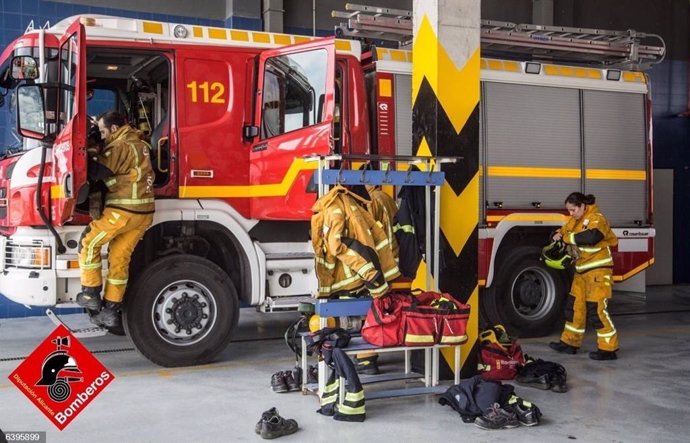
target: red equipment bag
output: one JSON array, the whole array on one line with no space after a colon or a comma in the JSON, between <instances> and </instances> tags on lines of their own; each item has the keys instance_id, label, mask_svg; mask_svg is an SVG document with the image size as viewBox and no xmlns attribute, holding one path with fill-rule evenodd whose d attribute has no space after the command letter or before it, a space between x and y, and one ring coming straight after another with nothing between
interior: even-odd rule
<instances>
[{"instance_id":1,"label":"red equipment bag","mask_svg":"<svg viewBox=\"0 0 690 443\"><path fill-rule=\"evenodd\" d=\"M480 360L479 369L481 377L486 380L511 380L515 378L519 371L525 364L525 358L520 345L516 339L508 337L504 327L501 325L495 325L490 329L483 331L480 335Z\"/></svg>"},{"instance_id":2,"label":"red equipment bag","mask_svg":"<svg viewBox=\"0 0 690 443\"><path fill-rule=\"evenodd\" d=\"M469 317L470 307L455 300L451 295L428 291L415 294L415 300L410 306L403 309L405 321L403 340L404 346L429 346L435 344L459 344L467 340L466 328Z\"/></svg>"},{"instance_id":3,"label":"red equipment bag","mask_svg":"<svg viewBox=\"0 0 690 443\"><path fill-rule=\"evenodd\" d=\"M403 308L411 305L412 301L409 294L399 293L394 292L385 296L373 299L361 331L362 338L369 343L381 347L399 346L402 342L401 337L404 322L403 315Z\"/></svg>"}]
</instances>

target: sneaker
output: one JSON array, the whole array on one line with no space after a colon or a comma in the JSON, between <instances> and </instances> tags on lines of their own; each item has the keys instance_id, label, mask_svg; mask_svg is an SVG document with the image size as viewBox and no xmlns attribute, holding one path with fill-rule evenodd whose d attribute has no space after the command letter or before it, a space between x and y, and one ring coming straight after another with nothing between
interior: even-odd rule
<instances>
[{"instance_id":1,"label":"sneaker","mask_svg":"<svg viewBox=\"0 0 690 443\"><path fill-rule=\"evenodd\" d=\"M274 392L280 393L284 393L290 391L286 381L285 375L283 371L280 371L273 374L271 378L271 387Z\"/></svg>"},{"instance_id":2,"label":"sneaker","mask_svg":"<svg viewBox=\"0 0 690 443\"><path fill-rule=\"evenodd\" d=\"M255 433L260 435L263 422L269 420L274 416L279 415L277 410L274 406L272 408L268 410L263 412L260 420L256 423L255 428Z\"/></svg>"},{"instance_id":3,"label":"sneaker","mask_svg":"<svg viewBox=\"0 0 690 443\"><path fill-rule=\"evenodd\" d=\"M261 422L261 427L260 436L265 439L272 439L295 433L298 429L298 423L293 419L286 419L276 414L268 419Z\"/></svg>"},{"instance_id":4,"label":"sneaker","mask_svg":"<svg viewBox=\"0 0 690 443\"><path fill-rule=\"evenodd\" d=\"M355 359L356 363L355 367L357 374L368 375L376 375L380 373L377 363L378 355L373 357L368 357L361 360Z\"/></svg>"},{"instance_id":5,"label":"sneaker","mask_svg":"<svg viewBox=\"0 0 690 443\"><path fill-rule=\"evenodd\" d=\"M616 351L609 351L597 350L597 351L589 353L589 358L595 360L616 360L617 356Z\"/></svg>"},{"instance_id":6,"label":"sneaker","mask_svg":"<svg viewBox=\"0 0 690 443\"><path fill-rule=\"evenodd\" d=\"M519 426L519 421L514 411L502 408L498 403L494 403L481 417L477 417L474 423L477 427L487 430L507 429L514 428Z\"/></svg>"},{"instance_id":7,"label":"sneaker","mask_svg":"<svg viewBox=\"0 0 690 443\"><path fill-rule=\"evenodd\" d=\"M506 408L514 412L519 423L525 426L531 427L539 424L539 421L542 414L537 406L528 401L524 400L517 396L513 395L509 400L508 405Z\"/></svg>"},{"instance_id":8,"label":"sneaker","mask_svg":"<svg viewBox=\"0 0 690 443\"><path fill-rule=\"evenodd\" d=\"M287 387L290 392L298 391L301 389L300 384L301 383L297 381L295 376L291 370L283 371L285 383ZM301 377L297 376L301 379Z\"/></svg>"},{"instance_id":9,"label":"sneaker","mask_svg":"<svg viewBox=\"0 0 690 443\"><path fill-rule=\"evenodd\" d=\"M578 348L575 347L561 341L557 342L553 342L549 343L549 347L554 350L555 350L560 353L563 353L573 355L577 353Z\"/></svg>"}]
</instances>

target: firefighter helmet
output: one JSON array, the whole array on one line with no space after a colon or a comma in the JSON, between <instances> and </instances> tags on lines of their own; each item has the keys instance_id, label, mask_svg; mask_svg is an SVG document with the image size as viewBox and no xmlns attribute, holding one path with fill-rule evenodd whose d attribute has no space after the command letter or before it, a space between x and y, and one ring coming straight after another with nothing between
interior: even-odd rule
<instances>
[{"instance_id":1,"label":"firefighter helmet","mask_svg":"<svg viewBox=\"0 0 690 443\"><path fill-rule=\"evenodd\" d=\"M563 241L559 240L560 241L555 241L546 246L542 250L542 258L547 266L554 269L563 270L573 262L572 258L568 253L567 246Z\"/></svg>"}]
</instances>

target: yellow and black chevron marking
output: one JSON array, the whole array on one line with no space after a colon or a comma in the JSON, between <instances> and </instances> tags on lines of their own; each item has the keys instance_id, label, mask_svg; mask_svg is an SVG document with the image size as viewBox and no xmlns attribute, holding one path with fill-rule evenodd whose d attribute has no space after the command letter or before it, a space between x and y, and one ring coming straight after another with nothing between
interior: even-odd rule
<instances>
[{"instance_id":1,"label":"yellow and black chevron marking","mask_svg":"<svg viewBox=\"0 0 690 443\"><path fill-rule=\"evenodd\" d=\"M479 203L479 175L478 170L479 136L480 54L477 35L477 47L472 51L466 51L469 55L462 66L457 66L441 44L426 15L421 21L414 40L412 93L413 111L413 149L416 155L458 156L463 158L458 164L444 166L446 181L441 191L441 251L440 276L433 276L438 280L440 290L451 294L464 303L469 303L472 308L467 330L468 340L462 348L462 377L476 374L479 307L478 294L478 233ZM448 369L452 367L453 351L443 353Z\"/></svg>"}]
</instances>

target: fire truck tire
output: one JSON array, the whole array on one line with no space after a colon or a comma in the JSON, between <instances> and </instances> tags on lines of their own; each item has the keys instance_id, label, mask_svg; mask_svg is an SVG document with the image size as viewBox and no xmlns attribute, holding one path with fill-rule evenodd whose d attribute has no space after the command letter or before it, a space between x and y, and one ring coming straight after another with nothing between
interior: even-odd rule
<instances>
[{"instance_id":1,"label":"fire truck tire","mask_svg":"<svg viewBox=\"0 0 690 443\"><path fill-rule=\"evenodd\" d=\"M239 302L234 284L222 269L207 259L190 255L172 255L155 261L143 272L127 295L123 317L125 330L139 352L151 361L165 367L178 367L204 364L213 360L229 343L239 316Z\"/></svg>"},{"instance_id":2,"label":"fire truck tire","mask_svg":"<svg viewBox=\"0 0 690 443\"><path fill-rule=\"evenodd\" d=\"M491 324L499 323L504 325L510 334L520 337L536 337L550 334L557 327L562 326L564 305L569 289L569 277L567 272L559 271L546 267L540 259L540 248L531 246L519 246L498 259L494 275L494 281L490 288L486 289L482 300L484 314Z\"/></svg>"}]
</instances>

